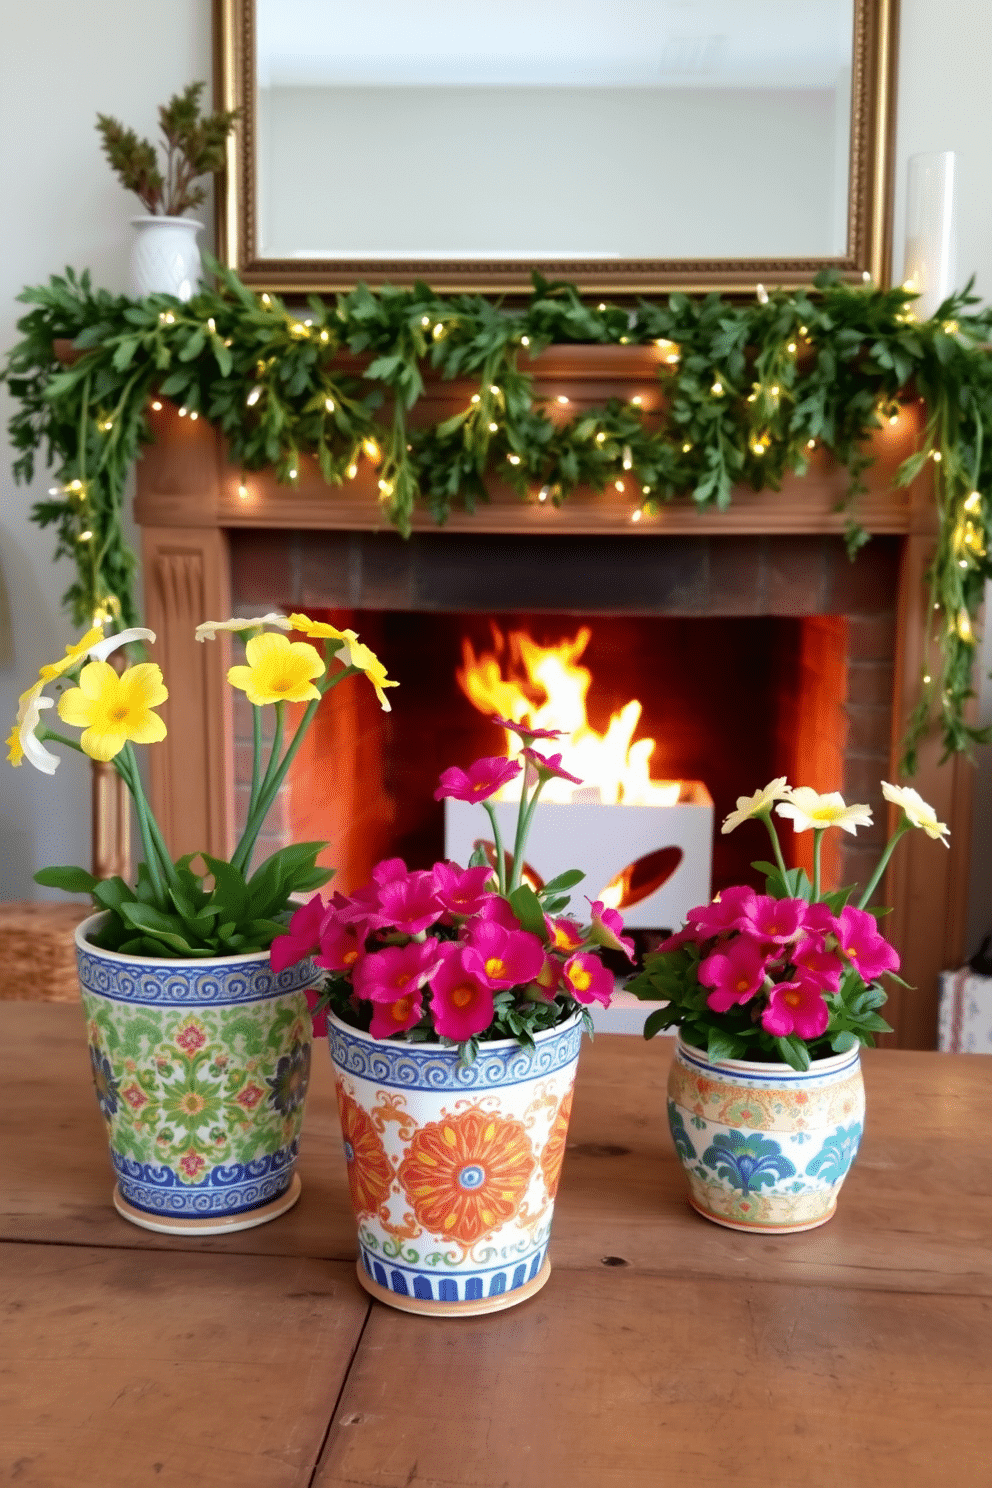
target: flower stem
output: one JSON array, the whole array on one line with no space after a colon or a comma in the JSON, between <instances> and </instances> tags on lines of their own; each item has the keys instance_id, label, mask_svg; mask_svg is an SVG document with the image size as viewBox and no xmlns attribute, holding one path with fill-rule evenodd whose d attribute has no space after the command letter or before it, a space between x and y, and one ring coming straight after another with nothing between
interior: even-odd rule
<instances>
[{"instance_id":1,"label":"flower stem","mask_svg":"<svg viewBox=\"0 0 992 1488\"><path fill-rule=\"evenodd\" d=\"M167 896L160 869L157 849L150 826L151 813L138 777L136 762L129 742L114 761L115 766L127 785L135 805L146 865L159 908L165 911L167 904Z\"/></svg>"},{"instance_id":2,"label":"flower stem","mask_svg":"<svg viewBox=\"0 0 992 1488\"><path fill-rule=\"evenodd\" d=\"M777 865L784 881L787 871L777 832L771 818L770 808L757 813L766 826L772 845Z\"/></svg>"},{"instance_id":3,"label":"flower stem","mask_svg":"<svg viewBox=\"0 0 992 1488\"><path fill-rule=\"evenodd\" d=\"M546 781L539 773L537 784L525 808L524 804L526 795L525 789L521 794L521 808L518 819L514 850L514 859L510 885L510 893L519 886L523 870L525 849L533 817L540 794Z\"/></svg>"},{"instance_id":4,"label":"flower stem","mask_svg":"<svg viewBox=\"0 0 992 1488\"><path fill-rule=\"evenodd\" d=\"M814 902L819 902L821 881L821 856L822 844L825 828L814 829L814 842L813 855L814 869L813 898Z\"/></svg>"},{"instance_id":5,"label":"flower stem","mask_svg":"<svg viewBox=\"0 0 992 1488\"><path fill-rule=\"evenodd\" d=\"M886 847L873 874L858 903L858 908L865 909L885 870L897 842L910 828L910 824L904 812L901 820Z\"/></svg>"},{"instance_id":6,"label":"flower stem","mask_svg":"<svg viewBox=\"0 0 992 1488\"><path fill-rule=\"evenodd\" d=\"M506 882L506 870L505 855L495 810L490 801L483 801L483 805L489 817L493 831L498 881L498 891L501 895L505 895L507 887Z\"/></svg>"},{"instance_id":7,"label":"flower stem","mask_svg":"<svg viewBox=\"0 0 992 1488\"><path fill-rule=\"evenodd\" d=\"M253 705L253 753L251 789L248 813L249 818L254 810L257 803L261 781L262 731L262 710L260 705Z\"/></svg>"}]
</instances>

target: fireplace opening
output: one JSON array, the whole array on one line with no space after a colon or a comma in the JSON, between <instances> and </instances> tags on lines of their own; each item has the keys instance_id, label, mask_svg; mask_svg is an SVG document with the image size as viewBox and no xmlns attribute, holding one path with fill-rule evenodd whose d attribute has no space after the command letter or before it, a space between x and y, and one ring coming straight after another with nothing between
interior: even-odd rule
<instances>
[{"instance_id":1,"label":"fireplace opening","mask_svg":"<svg viewBox=\"0 0 992 1488\"><path fill-rule=\"evenodd\" d=\"M399 686L388 694L393 711L383 713L371 688L356 679L325 697L258 848L260 856L287 841L327 840L321 861L335 868L334 887L349 893L366 880L376 860L400 855L410 868L423 868L445 855L445 807L433 797L440 772L452 764L465 768L478 756L506 754L508 736L469 700L458 679L467 653L509 654L509 634L525 632L538 647L558 646L589 630L580 661L592 675L587 698L590 728L604 735L613 716L635 699L642 705L633 740L655 739L649 767L653 780L699 782L713 802L712 891L741 882L762 883L751 862L771 856L766 833L753 822L726 836L718 828L739 797L780 776L827 791L843 785L848 725L848 619L844 616L636 616L512 611L490 614L307 607L310 617L353 629L376 651ZM245 703L236 716L238 814L243 818L250 774L250 710ZM810 867L811 834L796 835L785 822L781 836L787 862ZM824 878L829 885L845 881L841 843L824 842ZM490 836L488 817L476 807L479 837ZM593 894L605 886L589 880L575 892Z\"/></svg>"}]
</instances>

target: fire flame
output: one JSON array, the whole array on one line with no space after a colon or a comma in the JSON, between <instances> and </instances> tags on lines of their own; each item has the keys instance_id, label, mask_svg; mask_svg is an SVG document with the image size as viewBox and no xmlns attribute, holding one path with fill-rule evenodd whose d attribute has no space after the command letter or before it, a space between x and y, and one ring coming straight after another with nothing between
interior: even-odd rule
<instances>
[{"instance_id":1,"label":"fire flame","mask_svg":"<svg viewBox=\"0 0 992 1488\"><path fill-rule=\"evenodd\" d=\"M642 703L633 699L612 716L605 734L600 734L588 721L586 700L593 674L578 663L591 638L591 628L583 626L573 638L548 647L539 646L525 631L511 631L505 641L497 627L493 626L495 653L476 653L469 639L462 639L463 666L455 673L460 686L475 707L489 716L495 715L536 728L560 729L564 736L558 740L536 741L538 752L562 753L562 767L583 782L581 787L555 777L543 788L543 801L647 805L673 805L680 799L680 782L652 780L649 765L657 743L651 737L632 741L642 713ZM523 746L518 736L506 730L506 756L513 759ZM513 781L499 793L497 799L516 799L517 787ZM499 654L508 652L505 677Z\"/></svg>"}]
</instances>

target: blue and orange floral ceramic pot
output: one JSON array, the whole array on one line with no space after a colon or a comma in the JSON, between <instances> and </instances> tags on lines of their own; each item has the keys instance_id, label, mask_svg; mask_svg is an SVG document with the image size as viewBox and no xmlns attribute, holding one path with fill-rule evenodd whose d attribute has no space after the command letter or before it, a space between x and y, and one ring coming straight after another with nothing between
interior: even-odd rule
<instances>
[{"instance_id":1,"label":"blue and orange floral ceramic pot","mask_svg":"<svg viewBox=\"0 0 992 1488\"><path fill-rule=\"evenodd\" d=\"M688 1180L690 1204L707 1218L731 1228L768 1234L801 1231L823 1225L834 1214L838 1192L856 1156L863 1128L865 1104L859 1049L813 1062L808 1072L798 1072L787 1065L735 1060L714 1061L678 1037L668 1082L668 1118L675 1147Z\"/></svg>"},{"instance_id":2,"label":"blue and orange floral ceramic pot","mask_svg":"<svg viewBox=\"0 0 992 1488\"><path fill-rule=\"evenodd\" d=\"M86 938L100 921L95 915L77 927L77 961L96 1095L108 1129L111 1160L117 1175L114 1207L133 1223L157 1232L214 1234L252 1227L279 1216L298 1200L301 1185L295 1171L310 1066L312 1031L304 990L323 977L308 960L277 975L270 970L267 950L242 956L187 960L133 956L101 950Z\"/></svg>"},{"instance_id":3,"label":"blue and orange floral ceramic pot","mask_svg":"<svg viewBox=\"0 0 992 1488\"><path fill-rule=\"evenodd\" d=\"M456 1047L377 1040L329 1016L328 1029L351 1197L358 1225L358 1280L373 1296L403 1310L431 1315L472 1315L500 1310L527 1300L549 1277L548 1240L565 1147L582 1027L578 1014L556 1028L537 1034L533 1052L510 1040L482 1044L473 1066L461 1067Z\"/></svg>"}]
</instances>

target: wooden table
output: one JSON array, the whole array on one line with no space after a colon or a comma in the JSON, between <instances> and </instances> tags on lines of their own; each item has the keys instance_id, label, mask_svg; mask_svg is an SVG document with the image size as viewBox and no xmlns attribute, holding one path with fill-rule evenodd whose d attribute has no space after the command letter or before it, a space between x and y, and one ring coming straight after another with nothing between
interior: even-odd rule
<instances>
[{"instance_id":1,"label":"wooden table","mask_svg":"<svg viewBox=\"0 0 992 1488\"><path fill-rule=\"evenodd\" d=\"M663 1116L669 1046L605 1035L584 1049L553 1238L551 1282L530 1302L487 1319L423 1320L370 1302L354 1279L354 1242L328 1060L318 1051L304 1132L301 1203L279 1221L241 1234L194 1241L158 1236L126 1224L110 1206L112 1179L77 1007L0 1004L0 1480L29 1488L523 1488L862 1488L988 1488L992 1483L992 1061L984 1057L874 1050L864 1057L869 1116L862 1151L830 1224L807 1234L759 1238L721 1229L690 1212Z\"/></svg>"}]
</instances>

